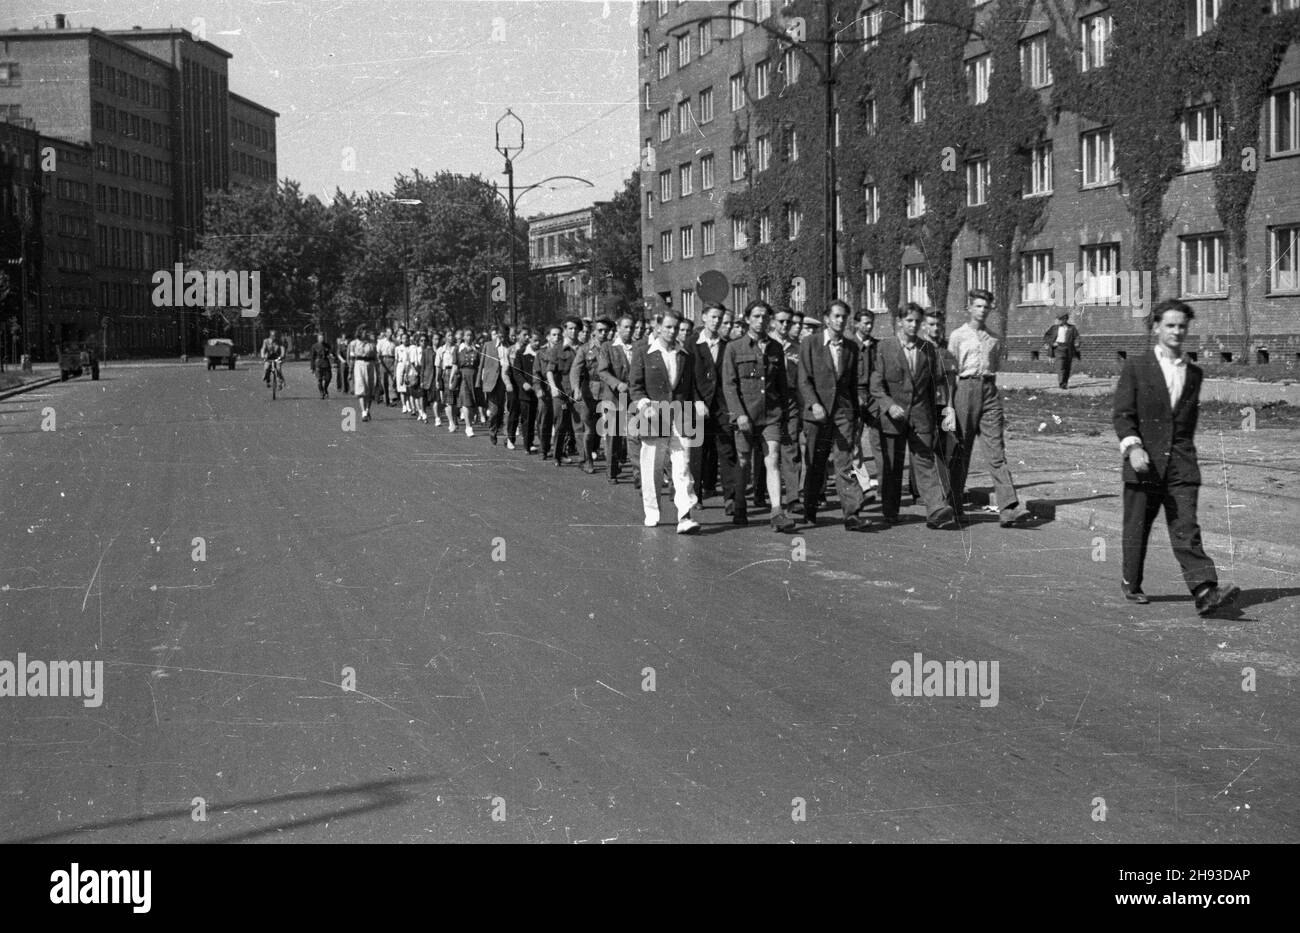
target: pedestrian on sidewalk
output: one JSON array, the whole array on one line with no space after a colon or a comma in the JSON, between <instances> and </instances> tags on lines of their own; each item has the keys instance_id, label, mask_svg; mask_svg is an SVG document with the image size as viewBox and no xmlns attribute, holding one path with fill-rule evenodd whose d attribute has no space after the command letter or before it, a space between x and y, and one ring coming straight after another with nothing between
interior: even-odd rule
<instances>
[{"instance_id":1,"label":"pedestrian on sidewalk","mask_svg":"<svg viewBox=\"0 0 1300 933\"><path fill-rule=\"evenodd\" d=\"M1044 335L1043 342L1044 348L1056 362L1059 389L1067 389L1073 363L1080 355L1079 349L1080 339L1078 328L1069 322L1069 312L1063 312L1058 315L1056 324L1049 328Z\"/></svg>"},{"instance_id":2,"label":"pedestrian on sidewalk","mask_svg":"<svg viewBox=\"0 0 1300 933\"><path fill-rule=\"evenodd\" d=\"M1172 548L1199 615L1205 616L1232 604L1239 592L1238 586L1219 587L1216 567L1203 548L1196 510L1201 479L1195 444L1203 371L1186 359L1181 348L1194 315L1188 304L1169 298L1155 306L1147 322L1157 342L1142 358L1126 360L1115 394L1113 419L1123 458L1123 565L1121 587L1125 600L1144 605L1150 602L1142 590L1144 564L1150 531L1158 513L1163 507Z\"/></svg>"},{"instance_id":3,"label":"pedestrian on sidewalk","mask_svg":"<svg viewBox=\"0 0 1300 933\"><path fill-rule=\"evenodd\" d=\"M310 357L310 368L316 376L321 399L327 399L329 395L329 390L332 373L331 358L333 354L329 345L325 340L324 333L318 333L316 342L312 347Z\"/></svg>"},{"instance_id":4,"label":"pedestrian on sidewalk","mask_svg":"<svg viewBox=\"0 0 1300 933\"><path fill-rule=\"evenodd\" d=\"M1000 360L999 341L985 326L994 296L986 290L975 289L968 292L968 322L954 330L948 341L948 348L956 359L958 372L956 394L953 401L959 442L951 470L952 493L957 503L962 504L975 441L979 439L994 486L1002 527L1013 527L1028 517L1027 511L1021 508L1004 450L1004 414L996 380Z\"/></svg>"},{"instance_id":5,"label":"pedestrian on sidewalk","mask_svg":"<svg viewBox=\"0 0 1300 933\"><path fill-rule=\"evenodd\" d=\"M357 337L350 346L349 355L354 361L353 385L355 394L362 409L362 421L371 421L370 406L377 393L378 367L378 356L373 330L359 331Z\"/></svg>"}]
</instances>

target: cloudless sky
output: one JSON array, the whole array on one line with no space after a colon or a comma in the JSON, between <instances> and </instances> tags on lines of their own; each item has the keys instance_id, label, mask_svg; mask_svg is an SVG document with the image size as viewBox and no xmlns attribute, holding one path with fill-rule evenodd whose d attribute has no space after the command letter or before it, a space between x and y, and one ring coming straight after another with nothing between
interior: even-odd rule
<instances>
[{"instance_id":1,"label":"cloudless sky","mask_svg":"<svg viewBox=\"0 0 1300 933\"><path fill-rule=\"evenodd\" d=\"M496 178L504 188L503 161L493 148L495 120L510 106L525 122L526 148L516 162L516 184L522 186L555 174L581 175L594 183L594 189L565 181L529 193L519 202L521 215L576 209L613 195L636 166L639 150L636 3L625 0L506 2L502 0L67 0L6 0L0 7L0 30L53 24L55 13L67 13L71 26L107 29L175 27L205 31L207 40L230 52L229 89L278 111L278 172L326 200L335 191L390 190L394 175L416 167L428 175L442 169Z\"/></svg>"}]
</instances>

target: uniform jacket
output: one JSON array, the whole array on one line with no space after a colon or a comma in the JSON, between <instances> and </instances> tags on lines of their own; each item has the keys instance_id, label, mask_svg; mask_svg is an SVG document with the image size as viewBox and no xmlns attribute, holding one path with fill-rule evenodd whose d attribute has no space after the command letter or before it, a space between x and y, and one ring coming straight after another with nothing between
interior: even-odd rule
<instances>
[{"instance_id":1,"label":"uniform jacket","mask_svg":"<svg viewBox=\"0 0 1300 933\"><path fill-rule=\"evenodd\" d=\"M630 374L631 360L624 346L611 341L601 346L596 370L601 386L599 398L604 401L619 402L618 391L620 384L628 384L630 389Z\"/></svg>"},{"instance_id":2,"label":"uniform jacket","mask_svg":"<svg viewBox=\"0 0 1300 933\"><path fill-rule=\"evenodd\" d=\"M1151 469L1138 475L1126 455L1123 465L1124 483L1160 484L1171 483L1199 485L1201 478L1194 438L1199 412L1199 394L1203 379L1203 371L1188 360L1184 388L1176 406L1171 408L1167 386L1154 349L1149 349L1142 357L1126 360L1115 392L1113 418L1114 428L1121 441L1130 436L1138 436L1151 461Z\"/></svg>"},{"instance_id":3,"label":"uniform jacket","mask_svg":"<svg viewBox=\"0 0 1300 933\"><path fill-rule=\"evenodd\" d=\"M741 414L747 415L756 428L778 421L787 414L789 393L785 355L779 341L768 338L763 349L759 349L747 332L743 337L727 343L723 356L722 379L726 407L733 421Z\"/></svg>"},{"instance_id":4,"label":"uniform jacket","mask_svg":"<svg viewBox=\"0 0 1300 933\"><path fill-rule=\"evenodd\" d=\"M939 425L938 408L948 403L947 386L933 343L917 338L919 351L915 376L911 371L902 343L898 337L894 336L878 341L870 375L871 396L876 400L882 432L891 435L904 435L911 428L921 437L932 441L937 436ZM888 409L896 404L905 411L903 419L896 421L888 415Z\"/></svg>"},{"instance_id":5,"label":"uniform jacket","mask_svg":"<svg viewBox=\"0 0 1300 933\"><path fill-rule=\"evenodd\" d=\"M310 369L313 371L330 371L332 367L331 359L333 355L329 344L319 342L312 345L310 356Z\"/></svg>"},{"instance_id":6,"label":"uniform jacket","mask_svg":"<svg viewBox=\"0 0 1300 933\"><path fill-rule=\"evenodd\" d=\"M572 388L576 397L593 398L599 393L600 381L597 374L597 368L602 345L591 341L577 348L568 376Z\"/></svg>"}]
</instances>

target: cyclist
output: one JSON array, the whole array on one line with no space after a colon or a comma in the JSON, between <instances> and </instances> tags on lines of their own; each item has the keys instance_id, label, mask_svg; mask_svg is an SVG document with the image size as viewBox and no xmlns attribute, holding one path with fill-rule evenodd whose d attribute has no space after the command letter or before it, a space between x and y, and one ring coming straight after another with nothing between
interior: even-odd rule
<instances>
[{"instance_id":1,"label":"cyclist","mask_svg":"<svg viewBox=\"0 0 1300 933\"><path fill-rule=\"evenodd\" d=\"M264 362L264 384L269 386L273 360L283 361L285 351L283 346L278 339L277 331L273 329L269 333L268 337L264 339L259 352L259 356Z\"/></svg>"}]
</instances>

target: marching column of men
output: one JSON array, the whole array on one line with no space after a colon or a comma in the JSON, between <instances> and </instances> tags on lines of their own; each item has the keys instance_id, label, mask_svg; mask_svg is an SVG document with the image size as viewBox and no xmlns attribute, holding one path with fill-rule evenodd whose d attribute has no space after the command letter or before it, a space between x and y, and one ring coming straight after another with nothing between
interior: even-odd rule
<instances>
[{"instance_id":1,"label":"marching column of men","mask_svg":"<svg viewBox=\"0 0 1300 933\"><path fill-rule=\"evenodd\" d=\"M705 307L698 330L668 309L643 324L630 316L586 322L572 317L544 332L496 327L476 340L472 331L409 336L403 331L349 346L347 360L375 360L373 380L357 389L365 405L387 389L386 358L392 357L405 385L457 431L456 412L467 437L474 437L473 422L484 424L493 445L504 432L506 448L552 460L558 468L576 461L591 475L603 458L608 483L618 484L628 469L642 496L646 525L658 525L660 495L671 490L683 535L700 529L692 513L717 495L734 525L748 525L751 510L769 509L772 530L788 535L802 523L814 526L827 501L828 468L846 531L884 529L899 522L904 476L909 459L914 502L922 503L931 528L960 528L965 483L975 439L980 438L1005 526L1024 519L1002 448L1002 412L996 389L997 340L982 327L991 295L970 292L969 322L945 340L943 313L908 305L896 315L894 335L874 336L875 315L836 300L827 307L824 321L754 300L737 319L722 304ZM864 512L878 483L882 523L874 526ZM402 409L423 420L424 403ZM322 395L328 390L328 375L321 375Z\"/></svg>"}]
</instances>

